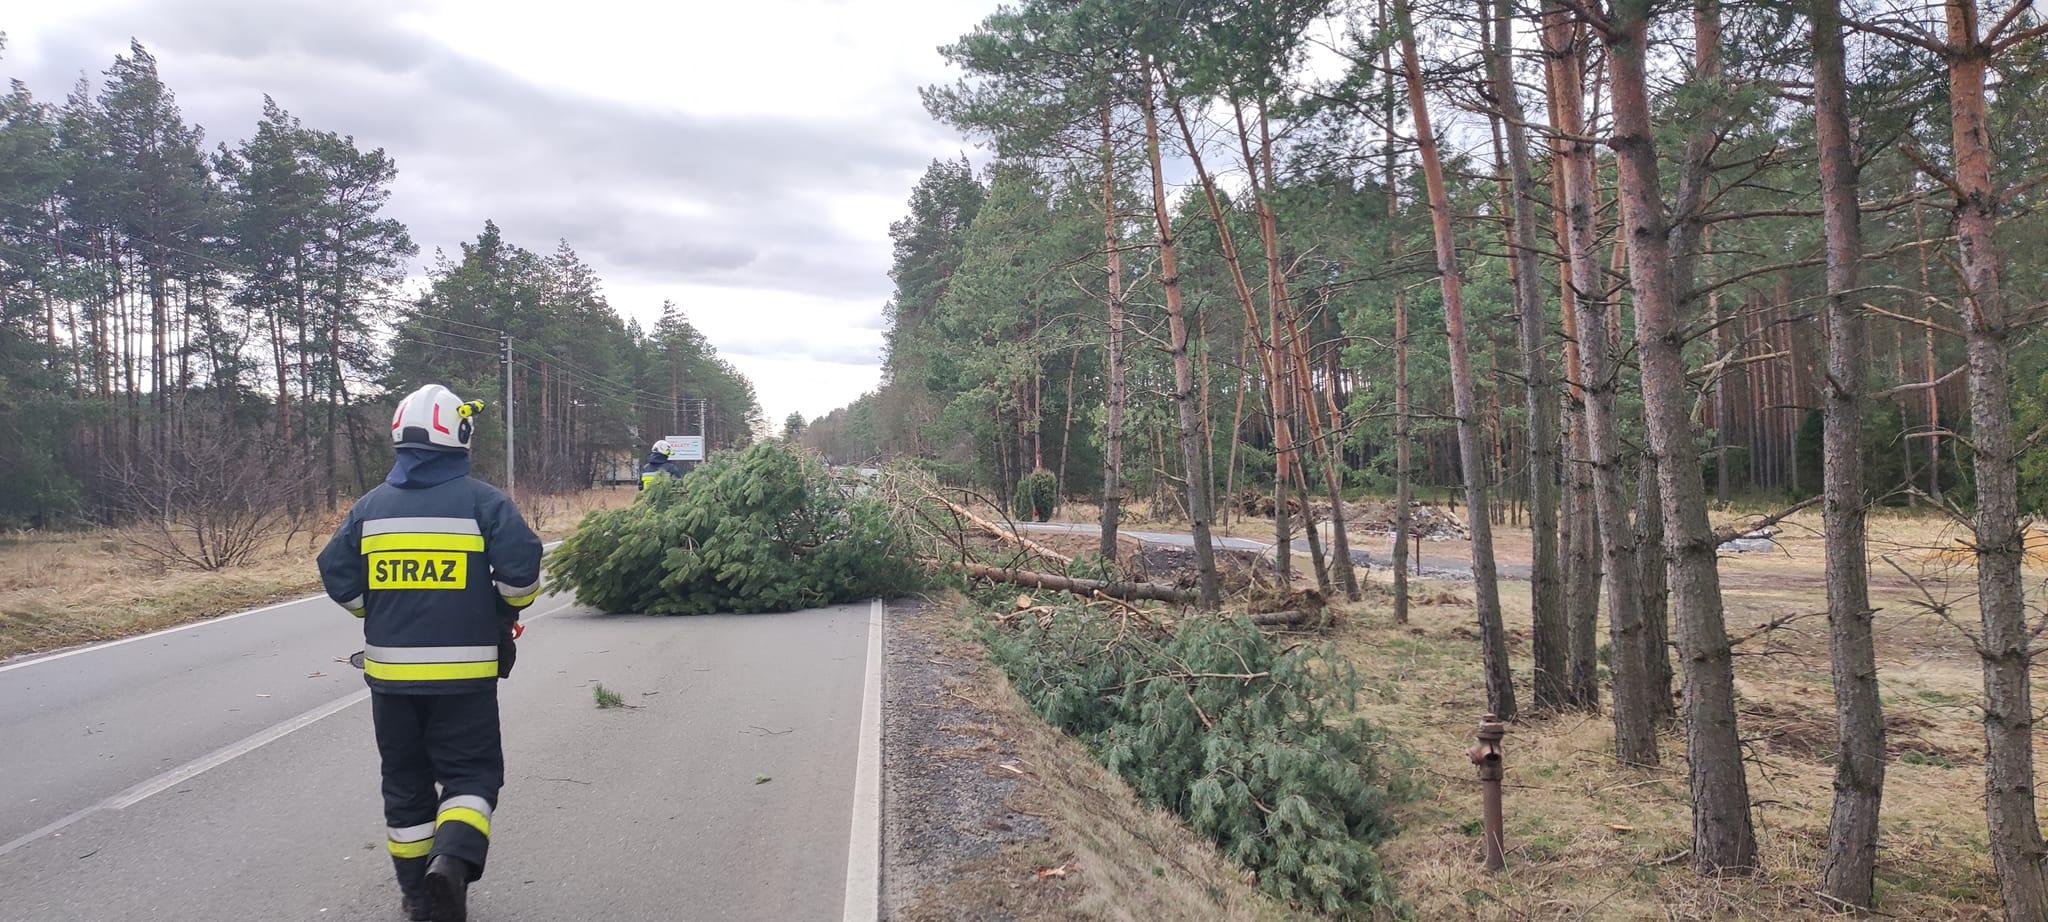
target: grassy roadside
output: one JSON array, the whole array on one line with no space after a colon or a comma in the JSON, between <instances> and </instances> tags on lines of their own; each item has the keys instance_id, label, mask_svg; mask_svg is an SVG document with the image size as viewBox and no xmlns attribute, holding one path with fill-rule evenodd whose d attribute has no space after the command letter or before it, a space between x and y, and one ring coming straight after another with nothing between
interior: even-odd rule
<instances>
[{"instance_id":1,"label":"grassy roadside","mask_svg":"<svg viewBox=\"0 0 2048 922\"><path fill-rule=\"evenodd\" d=\"M244 565L215 572L192 572L156 566L130 552L130 536L121 529L0 535L0 659L84 643L120 638L318 592L313 560L340 513L294 537L275 539ZM521 500L522 512L547 541L570 532L585 512L629 503L635 494L629 489L597 489L575 494Z\"/></svg>"},{"instance_id":2,"label":"grassy roadside","mask_svg":"<svg viewBox=\"0 0 2048 922\"><path fill-rule=\"evenodd\" d=\"M1687 865L1690 824L1681 735L1668 731L1660 743L1665 765L1655 770L1622 770L1611 761L1611 725L1605 715L1570 714L1534 717L1512 726L1506 742L1509 871L1496 877L1478 867L1479 784L1464 755L1484 705L1468 584L1418 582L1410 624L1394 625L1385 586L1347 611L1334 640L1368 680L1364 713L1419 755L1437 796L1405 807L1401 832L1381 850L1421 918L1552 919L1772 919L1829 917L1834 909L1817 892L1832 794L1833 716L1817 544L1794 536L1777 555L1725 563L1730 632L1740 638L1764 622L1790 615L1807 616L1738 646L1737 686L1764 871L1752 879L1710 880ZM1998 912L1981 806L1982 745L1975 656L1958 632L1914 604L1920 593L1895 574L1873 586L1889 750L1878 875L1878 909L1890 917L1933 920L1997 918ZM1512 656L1526 670L1529 630L1527 583L1502 583ZM1970 624L1976 612L1963 606L1954 617Z\"/></svg>"},{"instance_id":3,"label":"grassy roadside","mask_svg":"<svg viewBox=\"0 0 2048 922\"><path fill-rule=\"evenodd\" d=\"M1691 833L1682 734L1667 731L1660 743L1665 765L1655 770L1622 770L1611 761L1611 726L1605 713L1532 716L1512 726L1507 741L1508 872L1490 876L1479 867L1479 789L1464 752L1485 707L1469 582L1417 580L1411 624L1393 624L1385 571L1373 572L1374 590L1362 603L1347 606L1329 638L1366 679L1362 714L1415 754L1430 796L1397 809L1402 831L1379 849L1403 896L1422 919L1770 919L1835 917L1837 909L1818 893L1831 802L1834 736L1819 515L1808 512L1786 519L1771 550L1723 557L1722 572L1730 634L1738 639L1736 666L1740 715L1764 870L1754 877L1718 880L1698 876L1687 863ZM1999 916L1981 805L1983 761L1978 659L1967 637L1948 621L1975 625L1973 570L1956 524L1930 517L1879 511L1871 522L1872 590L1889 753L1878 876L1878 910L1886 917L1937 920L1995 919ZM1520 690L1528 689L1528 583L1504 580L1501 587ZM1505 527L1499 534L1503 562L1527 562L1527 531ZM2030 580L2048 568L2048 538L2030 544ZM1431 559L1465 557L1463 542L1431 546ZM1735 525L1742 516L1727 512L1716 521Z\"/></svg>"}]
</instances>

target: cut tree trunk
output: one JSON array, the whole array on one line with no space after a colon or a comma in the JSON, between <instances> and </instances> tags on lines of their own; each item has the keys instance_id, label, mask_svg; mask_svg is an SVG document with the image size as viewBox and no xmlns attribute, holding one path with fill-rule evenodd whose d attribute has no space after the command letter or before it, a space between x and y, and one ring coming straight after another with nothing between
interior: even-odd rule
<instances>
[{"instance_id":1,"label":"cut tree trunk","mask_svg":"<svg viewBox=\"0 0 2048 922\"><path fill-rule=\"evenodd\" d=\"M1123 600L1149 600L1188 605L1196 603L1198 593L1155 583L1131 581L1110 581L1076 578L1047 573L1003 568L970 562L962 567L970 577L1037 588L1087 595L1097 592Z\"/></svg>"}]
</instances>

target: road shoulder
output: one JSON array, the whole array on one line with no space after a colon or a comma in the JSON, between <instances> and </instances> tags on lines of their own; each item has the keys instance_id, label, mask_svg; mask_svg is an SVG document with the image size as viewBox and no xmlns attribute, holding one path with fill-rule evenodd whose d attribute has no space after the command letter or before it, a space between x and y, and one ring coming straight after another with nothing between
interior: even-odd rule
<instances>
[{"instance_id":1,"label":"road shoulder","mask_svg":"<svg viewBox=\"0 0 2048 922\"><path fill-rule=\"evenodd\" d=\"M897 602L889 611L883 713L883 919L917 922L960 919L1031 920L1114 918L1284 919L1285 912L1254 891L1244 873L1170 815L1143 806L1125 783L1094 761L1079 743L1038 720L983 657L983 647L951 603Z\"/></svg>"}]
</instances>

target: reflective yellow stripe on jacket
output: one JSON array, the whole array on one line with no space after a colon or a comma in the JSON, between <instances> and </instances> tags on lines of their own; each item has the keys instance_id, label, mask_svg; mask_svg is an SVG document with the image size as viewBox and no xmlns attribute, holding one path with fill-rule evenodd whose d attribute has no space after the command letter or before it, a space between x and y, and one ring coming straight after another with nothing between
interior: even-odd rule
<instances>
[{"instance_id":1,"label":"reflective yellow stripe on jacket","mask_svg":"<svg viewBox=\"0 0 2048 922\"><path fill-rule=\"evenodd\" d=\"M371 535L367 534L362 538L361 547L364 554L389 551L408 550L435 550L481 552L485 549L484 540L480 534L472 535L420 532L397 532Z\"/></svg>"},{"instance_id":2,"label":"reflective yellow stripe on jacket","mask_svg":"<svg viewBox=\"0 0 2048 922\"><path fill-rule=\"evenodd\" d=\"M392 681L443 681L494 678L498 675L497 657L498 651L496 645L420 647L399 647L368 645L365 650L364 672L371 678Z\"/></svg>"}]
</instances>

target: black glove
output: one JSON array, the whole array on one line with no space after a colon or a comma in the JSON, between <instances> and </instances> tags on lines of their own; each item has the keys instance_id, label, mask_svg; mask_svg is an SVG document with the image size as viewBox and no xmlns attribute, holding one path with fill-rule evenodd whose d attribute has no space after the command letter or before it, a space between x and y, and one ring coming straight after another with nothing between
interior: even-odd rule
<instances>
[{"instance_id":1,"label":"black glove","mask_svg":"<svg viewBox=\"0 0 2048 922\"><path fill-rule=\"evenodd\" d=\"M517 645L508 626L498 645L498 678L508 678L516 661L517 653Z\"/></svg>"}]
</instances>

